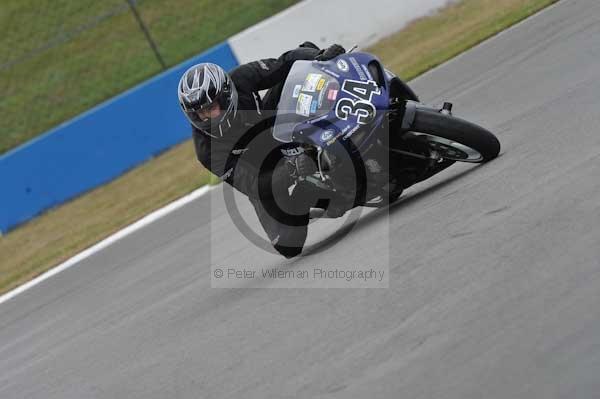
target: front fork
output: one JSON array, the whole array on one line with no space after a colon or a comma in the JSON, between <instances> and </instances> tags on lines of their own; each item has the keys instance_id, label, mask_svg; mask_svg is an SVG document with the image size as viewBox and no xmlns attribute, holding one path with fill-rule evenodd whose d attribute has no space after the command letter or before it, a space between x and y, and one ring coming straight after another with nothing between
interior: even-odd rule
<instances>
[{"instance_id":1,"label":"front fork","mask_svg":"<svg viewBox=\"0 0 600 399\"><path fill-rule=\"evenodd\" d=\"M398 118L400 121L400 134L402 138L413 139L417 138L418 136L410 130L413 128L416 114L418 109L424 109L449 115L452 115L453 104L449 102L444 102L441 109L430 107L418 102L410 100L392 99L390 103L390 107L392 110L390 114L390 118ZM432 166L441 160L440 155L434 150L430 149L430 155L426 156L408 151L404 151L399 149L390 148L389 150L396 153L407 156L432 161Z\"/></svg>"}]
</instances>

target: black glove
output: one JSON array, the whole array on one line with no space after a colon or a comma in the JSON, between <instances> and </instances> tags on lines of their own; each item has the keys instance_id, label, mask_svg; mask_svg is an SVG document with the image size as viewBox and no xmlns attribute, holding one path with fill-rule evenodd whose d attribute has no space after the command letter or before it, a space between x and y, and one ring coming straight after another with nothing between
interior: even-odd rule
<instances>
[{"instance_id":1,"label":"black glove","mask_svg":"<svg viewBox=\"0 0 600 399\"><path fill-rule=\"evenodd\" d=\"M346 53L346 51L342 46L337 44L333 44L333 45L325 49L320 51L318 55L315 58L315 60L320 61L327 61L332 59L342 54Z\"/></svg>"},{"instance_id":2,"label":"black glove","mask_svg":"<svg viewBox=\"0 0 600 399\"><path fill-rule=\"evenodd\" d=\"M299 45L300 48L312 48L318 50L320 50L320 48L314 44L315 43L308 41L306 41Z\"/></svg>"}]
</instances>

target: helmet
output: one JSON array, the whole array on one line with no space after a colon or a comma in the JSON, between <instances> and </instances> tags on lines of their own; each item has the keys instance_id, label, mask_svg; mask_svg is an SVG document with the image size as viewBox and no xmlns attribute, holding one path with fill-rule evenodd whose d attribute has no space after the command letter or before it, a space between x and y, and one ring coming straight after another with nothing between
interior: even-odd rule
<instances>
[{"instance_id":1,"label":"helmet","mask_svg":"<svg viewBox=\"0 0 600 399\"><path fill-rule=\"evenodd\" d=\"M231 126L231 120L236 116L238 101L236 88L230 77L220 66L210 63L200 63L187 70L181 78L178 87L178 96L180 105L185 115L192 125L204 133L214 138L221 138ZM209 118L204 120L199 116L198 112L207 108L215 103L219 104L222 113L216 118Z\"/></svg>"}]
</instances>

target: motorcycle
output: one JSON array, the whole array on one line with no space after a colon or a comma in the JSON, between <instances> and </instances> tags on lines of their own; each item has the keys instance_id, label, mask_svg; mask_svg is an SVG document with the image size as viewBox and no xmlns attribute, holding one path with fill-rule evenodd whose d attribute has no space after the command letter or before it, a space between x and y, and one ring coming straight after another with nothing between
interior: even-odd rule
<instances>
[{"instance_id":1,"label":"motorcycle","mask_svg":"<svg viewBox=\"0 0 600 399\"><path fill-rule=\"evenodd\" d=\"M356 206L383 207L397 201L403 190L436 174L457 162L480 163L490 161L499 155L500 142L491 132L475 124L452 115L452 104L447 102L439 109L424 105L408 85L384 67L376 56L363 52L343 54L329 61L296 61L284 83L273 130L273 137L279 142L292 145L295 149L283 154L292 161L302 152L312 160L313 170L298 177L298 182L315 188L315 203L310 212L310 218L339 217Z\"/></svg>"}]
</instances>

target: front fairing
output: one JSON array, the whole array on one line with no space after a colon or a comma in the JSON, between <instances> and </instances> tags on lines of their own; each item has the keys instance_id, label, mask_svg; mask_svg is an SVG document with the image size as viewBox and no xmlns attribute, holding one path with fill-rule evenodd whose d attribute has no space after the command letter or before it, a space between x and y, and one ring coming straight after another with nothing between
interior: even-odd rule
<instances>
[{"instance_id":1,"label":"front fairing","mask_svg":"<svg viewBox=\"0 0 600 399\"><path fill-rule=\"evenodd\" d=\"M291 69L283 89L273 132L274 138L285 143L309 143L323 148L331 145L337 141L346 142L350 139L353 143L352 148L359 149L368 144L376 128L381 125L389 106L389 77L385 72L377 58L368 53L353 53L340 56L333 60L324 62L314 61L296 61Z\"/></svg>"}]
</instances>

